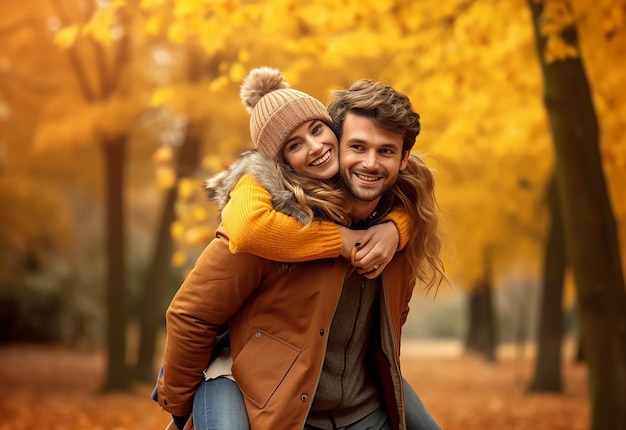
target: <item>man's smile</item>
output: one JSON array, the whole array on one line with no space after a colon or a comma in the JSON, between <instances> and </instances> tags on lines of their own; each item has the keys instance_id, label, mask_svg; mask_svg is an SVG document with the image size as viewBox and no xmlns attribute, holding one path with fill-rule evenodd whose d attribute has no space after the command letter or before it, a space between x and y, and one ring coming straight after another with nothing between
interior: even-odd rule
<instances>
[{"instance_id":1,"label":"man's smile","mask_svg":"<svg viewBox=\"0 0 626 430\"><path fill-rule=\"evenodd\" d=\"M361 180L367 182L375 182L381 179L383 177L371 175L355 172L355 176Z\"/></svg>"}]
</instances>

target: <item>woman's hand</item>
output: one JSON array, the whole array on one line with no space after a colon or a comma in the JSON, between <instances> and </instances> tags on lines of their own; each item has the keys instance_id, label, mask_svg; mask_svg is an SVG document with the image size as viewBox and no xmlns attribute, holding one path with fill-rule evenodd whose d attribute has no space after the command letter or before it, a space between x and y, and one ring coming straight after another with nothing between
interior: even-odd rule
<instances>
[{"instance_id":1,"label":"woman's hand","mask_svg":"<svg viewBox=\"0 0 626 430\"><path fill-rule=\"evenodd\" d=\"M339 231L341 236L342 242L343 247L341 255L346 259L350 260L352 255L353 250L361 245L359 242L360 238L366 231L362 230L351 230L344 226L339 225Z\"/></svg>"},{"instance_id":2,"label":"woman's hand","mask_svg":"<svg viewBox=\"0 0 626 430\"><path fill-rule=\"evenodd\" d=\"M380 275L388 263L390 262L397 250L399 242L399 233L394 223L388 222L372 227L367 230L350 230L344 227L340 228L344 245L342 255L347 258L350 258L353 265L358 268L358 273L363 274L367 279L372 279ZM342 229L349 230L344 233ZM350 256L346 256L349 251Z\"/></svg>"}]
</instances>

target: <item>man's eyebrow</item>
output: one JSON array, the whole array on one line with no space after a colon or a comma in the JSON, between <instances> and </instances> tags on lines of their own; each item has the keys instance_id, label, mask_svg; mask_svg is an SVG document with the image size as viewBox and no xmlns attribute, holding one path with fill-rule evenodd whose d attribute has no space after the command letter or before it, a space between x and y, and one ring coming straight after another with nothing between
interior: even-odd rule
<instances>
[{"instance_id":1,"label":"man's eyebrow","mask_svg":"<svg viewBox=\"0 0 626 430\"><path fill-rule=\"evenodd\" d=\"M364 138L363 138L356 136L358 137L351 137L347 139L347 142L354 143L365 143L368 141Z\"/></svg>"},{"instance_id":2,"label":"man's eyebrow","mask_svg":"<svg viewBox=\"0 0 626 430\"><path fill-rule=\"evenodd\" d=\"M395 143L386 143L382 145L381 144L381 148L390 149L401 149L402 146Z\"/></svg>"}]
</instances>

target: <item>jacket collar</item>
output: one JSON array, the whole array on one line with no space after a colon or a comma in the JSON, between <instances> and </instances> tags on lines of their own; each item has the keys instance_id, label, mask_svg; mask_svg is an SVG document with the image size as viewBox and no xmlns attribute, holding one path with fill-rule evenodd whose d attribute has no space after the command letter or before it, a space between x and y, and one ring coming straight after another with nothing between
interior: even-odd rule
<instances>
[{"instance_id":1,"label":"jacket collar","mask_svg":"<svg viewBox=\"0 0 626 430\"><path fill-rule=\"evenodd\" d=\"M350 229L359 230L365 230L375 225L380 224L385 217L392 211L394 202L394 198L391 194L387 193L382 196L379 202L374 210L366 219L354 222L350 225Z\"/></svg>"}]
</instances>

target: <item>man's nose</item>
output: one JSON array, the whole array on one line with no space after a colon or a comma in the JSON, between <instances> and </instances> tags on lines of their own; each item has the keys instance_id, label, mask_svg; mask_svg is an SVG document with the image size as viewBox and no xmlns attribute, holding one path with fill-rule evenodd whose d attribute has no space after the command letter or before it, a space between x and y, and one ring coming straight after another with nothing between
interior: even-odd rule
<instances>
[{"instance_id":1,"label":"man's nose","mask_svg":"<svg viewBox=\"0 0 626 430\"><path fill-rule=\"evenodd\" d=\"M378 155L375 150L371 150L364 153L362 163L363 167L369 170L376 170L378 162Z\"/></svg>"}]
</instances>

